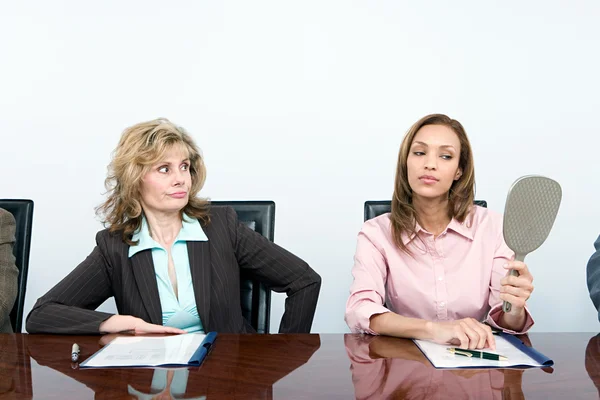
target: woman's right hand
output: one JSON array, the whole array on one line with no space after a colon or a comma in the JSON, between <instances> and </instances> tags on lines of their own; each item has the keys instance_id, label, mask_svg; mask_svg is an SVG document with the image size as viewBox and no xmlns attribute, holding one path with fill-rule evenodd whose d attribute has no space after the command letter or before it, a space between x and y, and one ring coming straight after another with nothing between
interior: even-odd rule
<instances>
[{"instance_id":1,"label":"woman's right hand","mask_svg":"<svg viewBox=\"0 0 600 400\"><path fill-rule=\"evenodd\" d=\"M469 349L476 349L489 348L495 351L495 340L490 327L472 318L467 318L459 320L444 322L432 322L431 328L433 341L442 344L448 344L459 345L460 348Z\"/></svg>"},{"instance_id":2,"label":"woman's right hand","mask_svg":"<svg viewBox=\"0 0 600 400\"><path fill-rule=\"evenodd\" d=\"M128 333L137 335L142 334L178 334L187 333L184 330L176 328L153 324L148 323L140 318L124 315L113 315L113 316L102 322L99 327L100 333Z\"/></svg>"}]
</instances>

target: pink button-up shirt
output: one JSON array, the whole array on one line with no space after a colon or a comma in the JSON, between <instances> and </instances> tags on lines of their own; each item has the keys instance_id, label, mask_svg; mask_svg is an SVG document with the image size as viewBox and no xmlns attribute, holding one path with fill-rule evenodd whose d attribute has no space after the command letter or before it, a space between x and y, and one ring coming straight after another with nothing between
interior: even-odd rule
<instances>
[{"instance_id":1,"label":"pink button-up shirt","mask_svg":"<svg viewBox=\"0 0 600 400\"><path fill-rule=\"evenodd\" d=\"M525 333L533 324L533 319L526 308L526 323L522 331L516 332L502 328L497 323L502 312L502 302L499 297L500 281L507 271L502 265L514 258L514 253L508 248L503 239L501 215L479 206L474 206L472 214L462 224L452 219L447 228L436 238L417 224L415 237L404 235L403 240L413 255L403 252L395 245L392 236L390 214L385 214L365 222L358 238L354 267L352 271L354 278L346 308L345 321L353 332L377 334L369 328L370 316L391 311L403 316L434 321L448 321L470 317L510 333Z\"/></svg>"}]
</instances>

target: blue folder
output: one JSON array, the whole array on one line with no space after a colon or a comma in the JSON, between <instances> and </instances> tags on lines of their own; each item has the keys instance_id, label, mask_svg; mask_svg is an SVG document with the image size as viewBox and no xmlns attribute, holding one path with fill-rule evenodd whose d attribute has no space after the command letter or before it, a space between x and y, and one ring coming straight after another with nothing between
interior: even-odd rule
<instances>
[{"instance_id":1,"label":"blue folder","mask_svg":"<svg viewBox=\"0 0 600 400\"><path fill-rule=\"evenodd\" d=\"M187 362L167 363L145 363L143 362L137 363L133 361L127 364L117 360L120 357L115 352L119 347L126 346L126 344L116 344L112 351L115 355L111 354L111 351L104 353L102 358L107 358L99 362L90 362L98 355L111 346L112 342L105 346L79 365L79 368L156 368L165 367L170 368L175 367L200 366L204 361L212 349L217 336L217 332L208 332L198 347ZM152 349L140 350L147 354L152 353ZM168 338L174 338L174 336L169 336ZM149 339L154 339L154 337L149 337ZM114 364L111 360L115 360Z\"/></svg>"}]
</instances>

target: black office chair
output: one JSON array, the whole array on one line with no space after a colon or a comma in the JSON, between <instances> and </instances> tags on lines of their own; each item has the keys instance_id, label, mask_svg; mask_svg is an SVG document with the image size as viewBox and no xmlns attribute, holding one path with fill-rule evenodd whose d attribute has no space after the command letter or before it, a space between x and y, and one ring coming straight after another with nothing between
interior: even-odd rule
<instances>
[{"instance_id":1,"label":"black office chair","mask_svg":"<svg viewBox=\"0 0 600 400\"><path fill-rule=\"evenodd\" d=\"M269 333L270 317L271 291L267 286L244 271L240 277L240 281L242 314L250 323L258 333ZM275 203L272 201L211 201L211 207L221 207L230 206L237 212L238 220L271 241L274 241L275 208Z\"/></svg>"},{"instance_id":2,"label":"black office chair","mask_svg":"<svg viewBox=\"0 0 600 400\"><path fill-rule=\"evenodd\" d=\"M366 201L364 204L364 221L374 218L385 213L391 212L391 200L379 200L375 201ZM475 200L474 203L476 205L487 208L487 201L483 200Z\"/></svg>"},{"instance_id":3,"label":"black office chair","mask_svg":"<svg viewBox=\"0 0 600 400\"><path fill-rule=\"evenodd\" d=\"M16 239L13 250L16 265L19 270L17 298L10 314L11 323L15 332L20 334L22 327L22 322L25 298L30 250L34 203L32 200L12 199L0 199L0 207L12 213L16 221Z\"/></svg>"}]
</instances>

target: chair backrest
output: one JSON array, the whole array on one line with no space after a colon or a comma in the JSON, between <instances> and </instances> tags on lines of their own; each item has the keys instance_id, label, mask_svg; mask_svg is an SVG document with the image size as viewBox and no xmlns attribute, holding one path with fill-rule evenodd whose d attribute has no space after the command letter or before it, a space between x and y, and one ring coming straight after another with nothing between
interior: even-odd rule
<instances>
[{"instance_id":1,"label":"chair backrest","mask_svg":"<svg viewBox=\"0 0 600 400\"><path fill-rule=\"evenodd\" d=\"M240 277L240 297L243 317L246 318L258 333L269 333L270 317L271 290L260 281L252 277L249 273L242 271ZM275 203L272 201L211 201L211 207L221 207L230 206L236 211L239 221L271 241L274 241L275 208Z\"/></svg>"},{"instance_id":2,"label":"chair backrest","mask_svg":"<svg viewBox=\"0 0 600 400\"><path fill-rule=\"evenodd\" d=\"M16 221L16 231L15 235L16 239L13 249L16 265L19 270L18 283L18 292L16 301L10 314L11 323L15 332L20 334L22 327L22 322L26 290L30 250L33 215L34 204L32 200L12 199L0 199L0 207L12 213Z\"/></svg>"},{"instance_id":3,"label":"chair backrest","mask_svg":"<svg viewBox=\"0 0 600 400\"><path fill-rule=\"evenodd\" d=\"M391 212L391 200L378 200L376 201L366 201L364 204L364 221L374 218L385 213ZM483 200L475 200L474 203L476 205L487 208L487 201Z\"/></svg>"}]
</instances>

